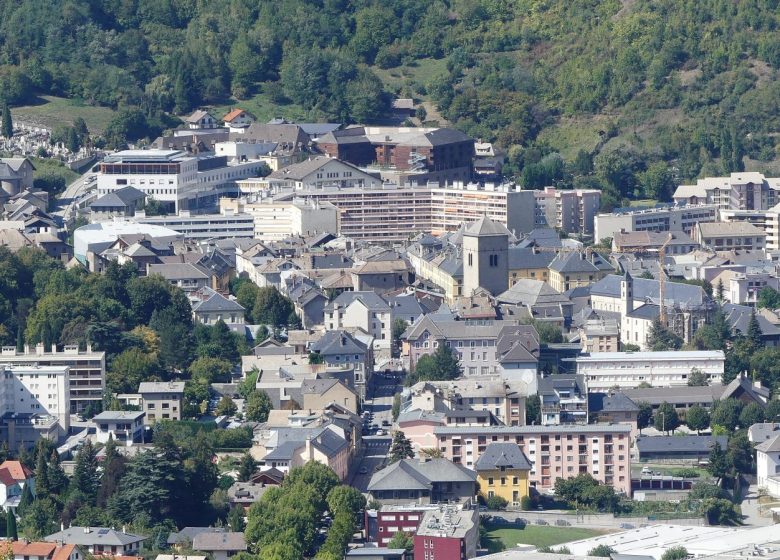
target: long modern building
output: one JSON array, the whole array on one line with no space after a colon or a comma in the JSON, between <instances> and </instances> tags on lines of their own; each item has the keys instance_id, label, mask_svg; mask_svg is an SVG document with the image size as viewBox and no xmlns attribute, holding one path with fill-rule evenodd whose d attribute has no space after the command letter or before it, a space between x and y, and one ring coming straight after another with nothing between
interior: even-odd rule
<instances>
[{"instance_id":1,"label":"long modern building","mask_svg":"<svg viewBox=\"0 0 780 560\"><path fill-rule=\"evenodd\" d=\"M709 351L630 352L602 352L579 356L576 360L578 374L583 375L589 392L605 392L614 387L633 389L644 383L657 387L687 386L688 379L693 369L697 369L706 375L710 383L721 383L725 365L725 356L723 350Z\"/></svg>"},{"instance_id":2,"label":"long modern building","mask_svg":"<svg viewBox=\"0 0 780 560\"><path fill-rule=\"evenodd\" d=\"M616 232L626 232L649 231L659 232L664 231L682 231L689 235L692 234L694 226L698 223L713 222L717 221L718 213L717 207L712 204L702 204L694 206L661 206L653 208L639 209L622 209L609 214L598 214L594 220L594 237L597 242L607 238L613 238Z\"/></svg>"},{"instance_id":3,"label":"long modern building","mask_svg":"<svg viewBox=\"0 0 780 560\"><path fill-rule=\"evenodd\" d=\"M67 345L60 351L54 344L49 352L45 351L42 343L34 347L25 346L24 351L20 352L13 346L4 346L0 352L0 367L6 366L15 367L69 367L68 382L68 413L81 413L91 404L97 404L102 401L105 385L105 352L93 351L89 344L85 351L80 350L77 345Z\"/></svg>"},{"instance_id":4,"label":"long modern building","mask_svg":"<svg viewBox=\"0 0 780 560\"><path fill-rule=\"evenodd\" d=\"M101 196L129 186L135 187L151 198L160 202L171 211L190 210L194 212L213 210L217 205L219 196L237 193L236 181L260 175L265 165L261 160L230 159L226 156L194 156L179 150L126 150L115 153L107 157L100 163L97 184L97 195Z\"/></svg>"},{"instance_id":5,"label":"long modern building","mask_svg":"<svg viewBox=\"0 0 780 560\"><path fill-rule=\"evenodd\" d=\"M197 240L218 239L232 239L237 238L254 239L254 217L248 213L225 211L219 213L203 214L192 214L188 211L183 210L177 215L136 217L135 220L139 223L160 226L181 233L185 238Z\"/></svg>"},{"instance_id":6,"label":"long modern building","mask_svg":"<svg viewBox=\"0 0 780 560\"><path fill-rule=\"evenodd\" d=\"M438 448L444 457L472 469L489 444L493 442L515 442L528 458L532 466L529 476L531 486L542 492L551 490L557 478L572 478L581 473L588 473L601 482L615 487L618 491L630 495L631 491L630 454L632 425L627 424L606 424L551 426L440 426L433 429Z\"/></svg>"},{"instance_id":7,"label":"long modern building","mask_svg":"<svg viewBox=\"0 0 780 560\"><path fill-rule=\"evenodd\" d=\"M673 196L674 203L687 205L708 204L713 205L722 210L766 210L780 203L780 178L768 178L757 172L736 172L727 177L709 177L698 180L695 185L680 185L676 190Z\"/></svg>"}]
</instances>

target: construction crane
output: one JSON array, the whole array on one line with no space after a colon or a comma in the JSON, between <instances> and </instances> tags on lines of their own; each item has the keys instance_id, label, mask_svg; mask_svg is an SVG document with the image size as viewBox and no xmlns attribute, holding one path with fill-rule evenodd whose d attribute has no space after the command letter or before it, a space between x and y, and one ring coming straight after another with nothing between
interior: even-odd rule
<instances>
[{"instance_id":1,"label":"construction crane","mask_svg":"<svg viewBox=\"0 0 780 560\"><path fill-rule=\"evenodd\" d=\"M660 248L658 253L659 259L659 319L662 326L667 328L667 317L665 303L665 285L666 277L664 265L666 248L673 239L673 235L669 233L665 241Z\"/></svg>"}]
</instances>

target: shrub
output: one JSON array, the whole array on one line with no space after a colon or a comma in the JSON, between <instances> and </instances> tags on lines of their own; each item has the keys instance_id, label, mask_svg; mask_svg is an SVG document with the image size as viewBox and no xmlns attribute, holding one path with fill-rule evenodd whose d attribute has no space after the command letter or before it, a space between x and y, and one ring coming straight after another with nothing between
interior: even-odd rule
<instances>
[{"instance_id":1,"label":"shrub","mask_svg":"<svg viewBox=\"0 0 780 560\"><path fill-rule=\"evenodd\" d=\"M506 508L508 504L507 500L499 496L494 495L486 498L486 506L491 510L502 510Z\"/></svg>"}]
</instances>

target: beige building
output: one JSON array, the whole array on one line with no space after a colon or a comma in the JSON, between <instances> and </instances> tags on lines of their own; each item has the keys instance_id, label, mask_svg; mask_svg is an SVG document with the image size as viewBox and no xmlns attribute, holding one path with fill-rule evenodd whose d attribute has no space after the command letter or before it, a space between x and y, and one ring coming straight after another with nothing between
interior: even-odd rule
<instances>
[{"instance_id":1,"label":"beige building","mask_svg":"<svg viewBox=\"0 0 780 560\"><path fill-rule=\"evenodd\" d=\"M573 189L559 190L554 187L546 187L540 191L534 191L536 206L536 225L553 227L569 234L589 235L593 233L594 227L594 219L600 207L601 191L596 189Z\"/></svg>"},{"instance_id":2,"label":"beige building","mask_svg":"<svg viewBox=\"0 0 780 560\"><path fill-rule=\"evenodd\" d=\"M287 201L279 202L268 199L251 202L244 199L233 199L221 198L220 203L221 212L230 211L236 213L252 215L254 222L254 238L265 242L281 240L291 236L308 236L323 233L337 233L339 226L339 220L338 209L329 202L310 199L297 198Z\"/></svg>"},{"instance_id":3,"label":"beige building","mask_svg":"<svg viewBox=\"0 0 780 560\"><path fill-rule=\"evenodd\" d=\"M182 416L182 404L185 382L142 382L139 387L139 393L142 398L142 410L146 413L145 420L145 424L151 425L160 420L181 420Z\"/></svg>"},{"instance_id":4,"label":"beige building","mask_svg":"<svg viewBox=\"0 0 780 560\"><path fill-rule=\"evenodd\" d=\"M693 238L704 247L708 247L717 251L744 250L763 250L766 246L767 233L753 224L746 222L718 222L714 223L698 223L693 230Z\"/></svg>"},{"instance_id":5,"label":"beige building","mask_svg":"<svg viewBox=\"0 0 780 560\"><path fill-rule=\"evenodd\" d=\"M620 349L620 331L618 322L614 320L588 320L585 325L579 328L579 333L583 353L608 352L618 352Z\"/></svg>"},{"instance_id":6,"label":"beige building","mask_svg":"<svg viewBox=\"0 0 780 560\"><path fill-rule=\"evenodd\" d=\"M358 413L358 395L354 390L346 386L337 379L311 379L303 381L301 391L303 399L302 408L305 410L324 410L330 403L335 403L354 413Z\"/></svg>"},{"instance_id":7,"label":"beige building","mask_svg":"<svg viewBox=\"0 0 780 560\"><path fill-rule=\"evenodd\" d=\"M554 289L562 293L570 289L580 287L587 287L601 279L614 270L598 253L568 252L570 253L560 253L549 265L550 274L549 283Z\"/></svg>"}]
</instances>

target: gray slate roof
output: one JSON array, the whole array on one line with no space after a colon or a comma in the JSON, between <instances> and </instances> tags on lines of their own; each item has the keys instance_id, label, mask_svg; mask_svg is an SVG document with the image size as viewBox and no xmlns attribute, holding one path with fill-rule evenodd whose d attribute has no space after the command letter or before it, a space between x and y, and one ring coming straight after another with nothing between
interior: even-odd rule
<instances>
[{"instance_id":1,"label":"gray slate roof","mask_svg":"<svg viewBox=\"0 0 780 560\"><path fill-rule=\"evenodd\" d=\"M510 247L508 253L509 269L538 269L547 268L556 256L554 252L550 251L535 251L531 248L519 247Z\"/></svg>"},{"instance_id":2,"label":"gray slate roof","mask_svg":"<svg viewBox=\"0 0 780 560\"><path fill-rule=\"evenodd\" d=\"M336 330L327 332L318 340L311 345L311 350L322 355L345 354L363 354L367 352L367 347L350 333L345 331Z\"/></svg>"},{"instance_id":3,"label":"gray slate roof","mask_svg":"<svg viewBox=\"0 0 780 560\"><path fill-rule=\"evenodd\" d=\"M431 490L434 483L451 482L475 482L477 473L443 458L435 458L425 461L405 459L392 464L379 472L374 473L368 486L368 491L389 490Z\"/></svg>"},{"instance_id":4,"label":"gray slate roof","mask_svg":"<svg viewBox=\"0 0 780 560\"><path fill-rule=\"evenodd\" d=\"M682 452L707 454L717 442L722 449L726 449L728 442L728 436L694 435L686 436L639 436L636 440L636 444L640 454L647 453L669 453Z\"/></svg>"},{"instance_id":5,"label":"gray slate roof","mask_svg":"<svg viewBox=\"0 0 780 560\"><path fill-rule=\"evenodd\" d=\"M638 405L630 398L622 392L617 392L612 394L600 393L590 393L588 396L588 408L589 412L635 412L639 410Z\"/></svg>"},{"instance_id":6,"label":"gray slate roof","mask_svg":"<svg viewBox=\"0 0 780 560\"><path fill-rule=\"evenodd\" d=\"M560 273L595 273L599 271L598 267L588 259L584 253L574 252L558 254L554 260L550 263L549 268Z\"/></svg>"},{"instance_id":7,"label":"gray slate roof","mask_svg":"<svg viewBox=\"0 0 780 560\"><path fill-rule=\"evenodd\" d=\"M343 308L351 304L355 301L359 301L369 309L376 312L391 312L390 305L380 296L376 293L371 291L356 291L354 292L343 292L325 307L325 311L332 311L338 305Z\"/></svg>"},{"instance_id":8,"label":"gray slate roof","mask_svg":"<svg viewBox=\"0 0 780 560\"><path fill-rule=\"evenodd\" d=\"M61 541L67 544L72 544L86 547L98 544L113 546L122 546L132 544L139 543L147 539L147 537L137 535L123 532L111 528L97 527L91 527L87 533L84 527L79 527L73 526L45 537L46 542L54 542Z\"/></svg>"},{"instance_id":9,"label":"gray slate roof","mask_svg":"<svg viewBox=\"0 0 780 560\"><path fill-rule=\"evenodd\" d=\"M525 470L531 470L532 466L530 462L518 445L513 443L503 443L495 442L489 444L481 455L475 466L475 471L497 470L503 467L508 469Z\"/></svg>"},{"instance_id":10,"label":"gray slate roof","mask_svg":"<svg viewBox=\"0 0 780 560\"><path fill-rule=\"evenodd\" d=\"M218 293L214 293L209 299L196 303L192 310L197 312L240 311L245 311L244 307L234 300L228 298Z\"/></svg>"},{"instance_id":11,"label":"gray slate roof","mask_svg":"<svg viewBox=\"0 0 780 560\"><path fill-rule=\"evenodd\" d=\"M665 296L667 303L673 302L684 307L693 307L701 305L709 300L708 296L700 286L674 282L666 282L665 289ZM658 303L659 291L659 281L641 278L633 278L634 300L643 300ZM591 286L590 294L616 298L620 297L620 284L624 276L611 274Z\"/></svg>"},{"instance_id":12,"label":"gray slate roof","mask_svg":"<svg viewBox=\"0 0 780 560\"><path fill-rule=\"evenodd\" d=\"M780 434L771 439L762 443L755 448L759 451L765 453L772 452L776 452L780 451Z\"/></svg>"},{"instance_id":13,"label":"gray slate roof","mask_svg":"<svg viewBox=\"0 0 780 560\"><path fill-rule=\"evenodd\" d=\"M208 532L197 534L193 540L193 549L201 551L240 551L247 550L247 547L243 532L223 532L221 533Z\"/></svg>"},{"instance_id":14,"label":"gray slate roof","mask_svg":"<svg viewBox=\"0 0 780 560\"><path fill-rule=\"evenodd\" d=\"M137 201L146 197L145 193L131 186L127 186L104 195L93 202L90 206L93 209L98 209L106 207L112 207L127 206L133 204Z\"/></svg>"},{"instance_id":15,"label":"gray slate roof","mask_svg":"<svg viewBox=\"0 0 780 560\"><path fill-rule=\"evenodd\" d=\"M170 533L167 540L167 544L172 545L187 543L192 543L196 535L209 532L220 533L224 532L225 528L213 527L184 527L178 532L174 532Z\"/></svg>"}]
</instances>

